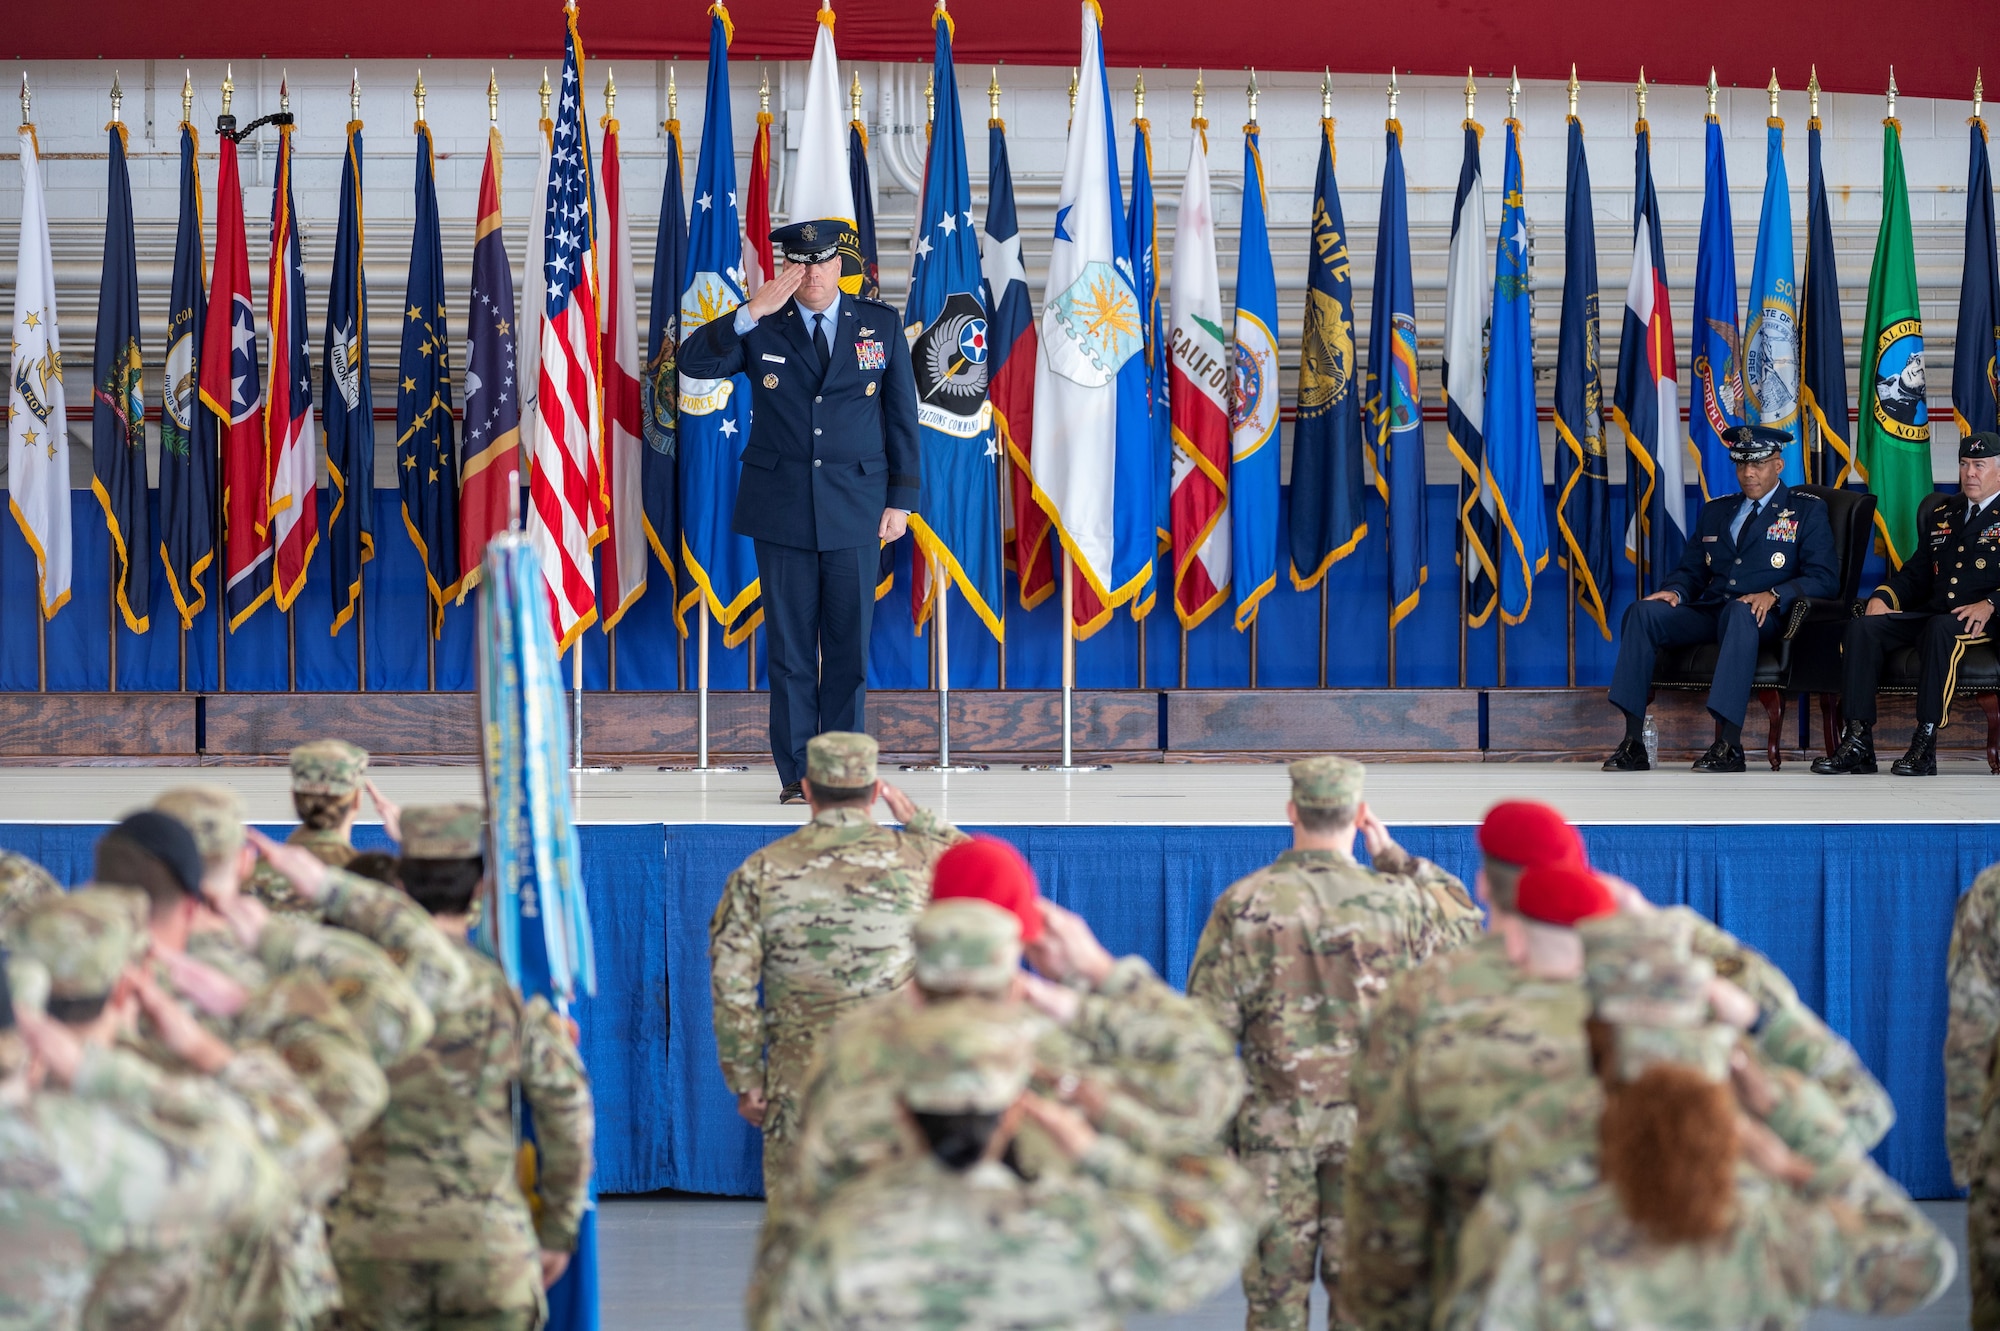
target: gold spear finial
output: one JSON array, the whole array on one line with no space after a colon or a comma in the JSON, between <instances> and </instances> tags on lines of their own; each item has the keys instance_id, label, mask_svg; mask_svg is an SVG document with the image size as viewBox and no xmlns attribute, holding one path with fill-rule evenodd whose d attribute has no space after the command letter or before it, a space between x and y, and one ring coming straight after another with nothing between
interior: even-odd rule
<instances>
[{"instance_id":1,"label":"gold spear finial","mask_svg":"<svg viewBox=\"0 0 2000 1331\"><path fill-rule=\"evenodd\" d=\"M1321 90L1322 110L1322 120L1331 120L1331 92L1330 67L1324 67Z\"/></svg>"},{"instance_id":2,"label":"gold spear finial","mask_svg":"<svg viewBox=\"0 0 2000 1331\"><path fill-rule=\"evenodd\" d=\"M1716 109L1719 87L1714 67L1712 65L1706 85L1707 108L1706 115L1709 120L1715 120L1717 115Z\"/></svg>"},{"instance_id":3,"label":"gold spear finial","mask_svg":"<svg viewBox=\"0 0 2000 1331\"><path fill-rule=\"evenodd\" d=\"M1250 67L1249 76L1249 81L1246 91L1248 106L1248 118L1251 125L1256 125L1258 118L1258 105L1260 90L1257 80L1254 67Z\"/></svg>"},{"instance_id":4,"label":"gold spear finial","mask_svg":"<svg viewBox=\"0 0 2000 1331\"><path fill-rule=\"evenodd\" d=\"M280 114L289 114L288 71L281 71L280 104Z\"/></svg>"},{"instance_id":5,"label":"gold spear finial","mask_svg":"<svg viewBox=\"0 0 2000 1331\"><path fill-rule=\"evenodd\" d=\"M1819 99L1821 86L1817 78L1816 64L1812 65L1807 89L1809 94L1809 117L1817 120L1819 116Z\"/></svg>"},{"instance_id":6,"label":"gold spear finial","mask_svg":"<svg viewBox=\"0 0 2000 1331\"><path fill-rule=\"evenodd\" d=\"M421 123L425 121L425 107L427 95L427 91L419 68L417 72L413 95L415 103L417 122Z\"/></svg>"},{"instance_id":7,"label":"gold spear finial","mask_svg":"<svg viewBox=\"0 0 2000 1331\"><path fill-rule=\"evenodd\" d=\"M25 69L22 74L22 80L20 98L22 113L21 124L25 126L32 123L32 93Z\"/></svg>"},{"instance_id":8,"label":"gold spear finial","mask_svg":"<svg viewBox=\"0 0 2000 1331\"><path fill-rule=\"evenodd\" d=\"M615 118L615 102L617 94L614 74L611 68L607 64L607 75L604 95L605 101L605 115L606 119Z\"/></svg>"},{"instance_id":9,"label":"gold spear finial","mask_svg":"<svg viewBox=\"0 0 2000 1331\"><path fill-rule=\"evenodd\" d=\"M853 72L849 91L850 109L850 119L858 123L862 117L863 88L860 78L857 65Z\"/></svg>"},{"instance_id":10,"label":"gold spear finial","mask_svg":"<svg viewBox=\"0 0 2000 1331\"><path fill-rule=\"evenodd\" d=\"M1521 90L1517 66L1510 72L1508 120L1517 120L1518 102Z\"/></svg>"},{"instance_id":11,"label":"gold spear finial","mask_svg":"<svg viewBox=\"0 0 2000 1331\"><path fill-rule=\"evenodd\" d=\"M114 70L114 80L110 92L111 108L111 120L116 123L122 119L121 111L123 95L118 73Z\"/></svg>"},{"instance_id":12,"label":"gold spear finial","mask_svg":"<svg viewBox=\"0 0 2000 1331\"><path fill-rule=\"evenodd\" d=\"M1145 120L1145 88L1143 70L1136 75L1134 91L1134 120Z\"/></svg>"},{"instance_id":13,"label":"gold spear finial","mask_svg":"<svg viewBox=\"0 0 2000 1331\"><path fill-rule=\"evenodd\" d=\"M926 121L927 125L934 123L935 117L935 71L927 73L925 93L926 105Z\"/></svg>"},{"instance_id":14,"label":"gold spear finial","mask_svg":"<svg viewBox=\"0 0 2000 1331\"><path fill-rule=\"evenodd\" d=\"M667 74L667 121L677 121L677 90L674 64L669 63Z\"/></svg>"},{"instance_id":15,"label":"gold spear finial","mask_svg":"<svg viewBox=\"0 0 2000 1331\"><path fill-rule=\"evenodd\" d=\"M1069 112L1072 122L1074 117L1078 95L1078 70L1073 66L1068 86Z\"/></svg>"},{"instance_id":16,"label":"gold spear finial","mask_svg":"<svg viewBox=\"0 0 2000 1331\"><path fill-rule=\"evenodd\" d=\"M1193 90L1193 120L1198 121L1204 120L1205 86L1203 71L1198 68L1197 77Z\"/></svg>"},{"instance_id":17,"label":"gold spear finial","mask_svg":"<svg viewBox=\"0 0 2000 1331\"><path fill-rule=\"evenodd\" d=\"M497 83L497 68L489 67L489 82L487 90L487 97L489 109L489 123L497 126L497 118L499 94Z\"/></svg>"},{"instance_id":18,"label":"gold spear finial","mask_svg":"<svg viewBox=\"0 0 2000 1331\"><path fill-rule=\"evenodd\" d=\"M1767 88L1770 118L1777 119L1779 112L1779 104L1780 86L1774 67Z\"/></svg>"},{"instance_id":19,"label":"gold spear finial","mask_svg":"<svg viewBox=\"0 0 2000 1331\"><path fill-rule=\"evenodd\" d=\"M1637 119L1643 122L1646 118L1647 96L1647 83L1643 66L1639 72L1638 80L1635 88L1637 105Z\"/></svg>"},{"instance_id":20,"label":"gold spear finial","mask_svg":"<svg viewBox=\"0 0 2000 1331\"><path fill-rule=\"evenodd\" d=\"M1981 118L1981 108L1983 100L1983 70L1976 69L1975 76L1975 84L1973 96L1973 119Z\"/></svg>"},{"instance_id":21,"label":"gold spear finial","mask_svg":"<svg viewBox=\"0 0 2000 1331\"><path fill-rule=\"evenodd\" d=\"M1469 122L1476 119L1476 85L1474 80L1472 68L1468 66L1467 80L1464 87L1465 107L1465 119Z\"/></svg>"},{"instance_id":22,"label":"gold spear finial","mask_svg":"<svg viewBox=\"0 0 2000 1331\"><path fill-rule=\"evenodd\" d=\"M1577 116L1577 112L1580 87L1576 66L1573 62L1570 76L1567 85L1568 117L1574 120Z\"/></svg>"},{"instance_id":23,"label":"gold spear finial","mask_svg":"<svg viewBox=\"0 0 2000 1331\"><path fill-rule=\"evenodd\" d=\"M350 121L356 121L360 120L360 95L358 81L358 66L353 71L350 86Z\"/></svg>"},{"instance_id":24,"label":"gold spear finial","mask_svg":"<svg viewBox=\"0 0 2000 1331\"><path fill-rule=\"evenodd\" d=\"M1890 65L1887 92L1887 117L1894 120L1896 114L1896 99L1898 91L1893 69L1893 65Z\"/></svg>"},{"instance_id":25,"label":"gold spear finial","mask_svg":"<svg viewBox=\"0 0 2000 1331\"><path fill-rule=\"evenodd\" d=\"M989 86L987 93L989 100L989 120L1000 120L1000 102L1002 94L1002 88L997 76L997 66L992 66Z\"/></svg>"},{"instance_id":26,"label":"gold spear finial","mask_svg":"<svg viewBox=\"0 0 2000 1331\"><path fill-rule=\"evenodd\" d=\"M552 89L549 81L547 67L544 67L538 91L540 103L540 118L544 121L549 120L549 106L552 93Z\"/></svg>"},{"instance_id":27,"label":"gold spear finial","mask_svg":"<svg viewBox=\"0 0 2000 1331\"><path fill-rule=\"evenodd\" d=\"M1392 66L1391 74L1387 90L1388 112L1388 119L1395 121L1398 117L1398 106L1400 91L1396 69Z\"/></svg>"},{"instance_id":28,"label":"gold spear finial","mask_svg":"<svg viewBox=\"0 0 2000 1331\"><path fill-rule=\"evenodd\" d=\"M183 113L181 118L184 123L192 123L192 106L194 95L191 80L191 70L184 68L184 82L182 92L182 105Z\"/></svg>"},{"instance_id":29,"label":"gold spear finial","mask_svg":"<svg viewBox=\"0 0 2000 1331\"><path fill-rule=\"evenodd\" d=\"M768 72L768 67L764 67L761 73L759 92L759 114L769 114L770 90Z\"/></svg>"},{"instance_id":30,"label":"gold spear finial","mask_svg":"<svg viewBox=\"0 0 2000 1331\"><path fill-rule=\"evenodd\" d=\"M221 115L230 116L232 107L234 86L233 81L233 65L226 65L225 78L221 86L222 103Z\"/></svg>"}]
</instances>

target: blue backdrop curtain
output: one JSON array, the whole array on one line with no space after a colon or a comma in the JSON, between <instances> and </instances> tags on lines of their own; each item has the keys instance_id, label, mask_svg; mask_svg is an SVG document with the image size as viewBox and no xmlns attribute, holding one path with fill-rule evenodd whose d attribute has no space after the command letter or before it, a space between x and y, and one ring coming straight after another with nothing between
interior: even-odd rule
<instances>
[{"instance_id":1,"label":"blue backdrop curtain","mask_svg":"<svg viewBox=\"0 0 2000 1331\"><path fill-rule=\"evenodd\" d=\"M1767 954L1789 974L1805 999L1854 1044L1897 1102L1899 1122L1876 1153L1885 1168L1919 1198L1954 1195L1941 1140L1945 956L1956 895L2000 855L2000 827L1974 825L1595 826L1583 829L1594 864L1640 884L1656 902L1689 904ZM583 864L597 946L601 989L577 1011L598 1105L598 1189L605 1194L671 1189L754 1196L760 1185L757 1135L739 1118L717 1068L710 1016L707 923L728 872L786 829L769 826L632 824L582 827ZM1051 898L1083 913L1113 953L1144 955L1167 979L1181 983L1212 901L1230 881L1271 860L1288 841L1284 827L1133 826L1004 826L988 830L1021 846ZM66 883L87 880L97 826L0 824L0 846L35 857ZM1473 828L1396 828L1401 843L1469 880L1477 862ZM382 845L379 827L358 828L358 844Z\"/></svg>"}]
</instances>

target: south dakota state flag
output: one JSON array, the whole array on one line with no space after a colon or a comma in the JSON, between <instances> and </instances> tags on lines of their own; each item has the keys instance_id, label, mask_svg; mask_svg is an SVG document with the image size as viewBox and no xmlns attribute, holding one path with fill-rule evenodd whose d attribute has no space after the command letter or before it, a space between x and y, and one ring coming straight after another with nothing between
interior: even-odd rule
<instances>
[{"instance_id":1,"label":"south dakota state flag","mask_svg":"<svg viewBox=\"0 0 2000 1331\"><path fill-rule=\"evenodd\" d=\"M1081 638L1097 630L1117 605L1149 594L1155 550L1150 424L1146 400L1145 328L1129 246L1095 0L1086 0L1080 7L1082 35L1081 85L1058 198L1035 376L1036 433L1030 458L1036 501L1048 512L1082 579L1100 604L1096 617L1072 630Z\"/></svg>"},{"instance_id":2,"label":"south dakota state flag","mask_svg":"<svg viewBox=\"0 0 2000 1331\"><path fill-rule=\"evenodd\" d=\"M1497 578L1502 622L1511 625L1524 622L1530 610L1534 578L1548 562L1548 537L1537 414L1535 405L1528 234L1523 195L1519 121L1506 121L1507 138L1503 184L1503 209L1497 248L1485 410L1486 486L1494 498L1498 528Z\"/></svg>"},{"instance_id":3,"label":"south dakota state flag","mask_svg":"<svg viewBox=\"0 0 2000 1331\"><path fill-rule=\"evenodd\" d=\"M944 568L997 640L1004 637L1000 613L1003 588L997 520L997 441L987 396L990 343L958 92L953 70L950 20L941 10L934 15L936 112L905 322L918 330L911 347L922 455L922 493L909 523L930 569Z\"/></svg>"},{"instance_id":4,"label":"south dakota state flag","mask_svg":"<svg viewBox=\"0 0 2000 1331\"><path fill-rule=\"evenodd\" d=\"M1293 586L1301 591L1316 586L1334 563L1353 552L1367 532L1364 511L1363 435L1352 285L1352 264L1335 173L1334 122L1322 118L1318 171L1312 206L1306 296L1289 501L1290 568Z\"/></svg>"},{"instance_id":5,"label":"south dakota state flag","mask_svg":"<svg viewBox=\"0 0 2000 1331\"><path fill-rule=\"evenodd\" d=\"M679 452L683 566L690 582L680 589L682 612L694 609L697 597L705 597L711 616L725 628L725 643L734 647L750 635L762 619L755 607L759 592L753 544L731 530L743 446L748 437L750 407L747 377L740 375L720 380L680 378ZM741 229L738 212L728 73L729 19L720 2L713 7L702 141L696 176L685 280L680 299L680 328L684 337L713 319L732 314L744 298Z\"/></svg>"},{"instance_id":6,"label":"south dakota state flag","mask_svg":"<svg viewBox=\"0 0 2000 1331\"><path fill-rule=\"evenodd\" d=\"M1723 433L1744 423L1744 395L1733 230L1722 134L1716 117L1707 117L1705 191L1700 231L1691 323L1691 365L1694 395L1688 429L1704 499L1724 495L1733 490L1733 467Z\"/></svg>"},{"instance_id":7,"label":"south dakota state flag","mask_svg":"<svg viewBox=\"0 0 2000 1331\"><path fill-rule=\"evenodd\" d=\"M1233 335L1234 390L1231 400L1231 460L1229 488L1236 626L1240 632L1254 623L1260 601L1275 587L1279 490L1277 296L1265 214L1266 203L1257 124L1245 126L1245 178Z\"/></svg>"}]
</instances>

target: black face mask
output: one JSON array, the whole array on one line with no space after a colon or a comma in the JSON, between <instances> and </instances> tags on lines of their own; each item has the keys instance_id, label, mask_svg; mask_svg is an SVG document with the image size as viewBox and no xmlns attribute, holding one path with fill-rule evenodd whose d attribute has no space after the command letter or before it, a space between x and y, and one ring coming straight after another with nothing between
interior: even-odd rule
<instances>
[{"instance_id":1,"label":"black face mask","mask_svg":"<svg viewBox=\"0 0 2000 1331\"><path fill-rule=\"evenodd\" d=\"M11 991L11 983L8 969L9 955L6 949L0 947L0 1031L12 1030L16 1023Z\"/></svg>"}]
</instances>

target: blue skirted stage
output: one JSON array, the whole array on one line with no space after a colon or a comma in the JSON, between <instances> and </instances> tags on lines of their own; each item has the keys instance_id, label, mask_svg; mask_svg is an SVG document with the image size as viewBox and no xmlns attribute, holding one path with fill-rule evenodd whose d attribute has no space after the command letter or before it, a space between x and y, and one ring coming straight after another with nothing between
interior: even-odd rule
<instances>
[{"instance_id":1,"label":"blue skirted stage","mask_svg":"<svg viewBox=\"0 0 2000 1331\"><path fill-rule=\"evenodd\" d=\"M1806 1000L1854 1043L1896 1100L1900 1121L1878 1152L1883 1165L1920 1199L1953 1195L1941 1137L1945 957L1956 896L1983 867L2000 859L2000 825L1915 820L1947 815L1950 799L1906 822L1811 822L1741 823L1779 779L1700 783L1704 806L1734 800L1744 811L1692 825L1636 821L1658 813L1662 784L1635 820L1584 827L1593 863L1640 884L1659 903L1687 903L1765 952L1787 971ZM605 1194L667 1189L745 1196L759 1192L758 1145L720 1080L711 1033L706 948L708 919L726 876L746 855L787 830L758 783L759 822L592 822L580 829L600 975L599 993L578 1011L598 1105L598 1188ZM1189 811L1155 804L1161 822L1043 822L988 826L1026 852L1050 897L1084 914L1113 952L1141 954L1176 983L1183 979L1208 908L1228 882L1273 858L1287 843L1287 829L1269 824L1173 822ZM0 846L30 855L72 884L88 877L91 845L104 824L93 822L0 824ZM1378 803L1404 845L1470 880L1477 863L1473 827L1464 823L1397 823L1387 796ZM1796 786L1785 780L1788 808L1804 790L1848 806L1916 795L1909 783L1880 778ZM1584 774L1515 766L1504 772L1519 793ZM1933 801L1984 789L1947 778L1922 790ZM380 828L363 827L356 842L381 845ZM1647 790L1643 779L1619 787L1628 799ZM1476 802L1493 798L1488 765ZM172 772L155 772L148 779L170 785Z\"/></svg>"}]
</instances>

